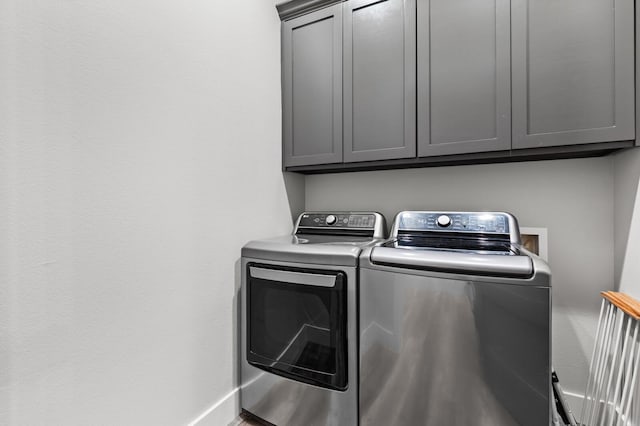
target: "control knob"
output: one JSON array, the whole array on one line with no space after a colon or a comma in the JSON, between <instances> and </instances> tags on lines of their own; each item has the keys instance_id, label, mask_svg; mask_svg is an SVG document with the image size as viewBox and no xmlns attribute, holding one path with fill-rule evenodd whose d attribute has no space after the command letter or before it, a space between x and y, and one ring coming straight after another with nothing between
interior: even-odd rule
<instances>
[{"instance_id":1,"label":"control knob","mask_svg":"<svg viewBox=\"0 0 640 426\"><path fill-rule=\"evenodd\" d=\"M326 224L328 225L332 225L336 223L337 219L335 215L328 215L326 218Z\"/></svg>"},{"instance_id":2,"label":"control knob","mask_svg":"<svg viewBox=\"0 0 640 426\"><path fill-rule=\"evenodd\" d=\"M449 216L445 215L439 215L437 219L437 225L440 227L446 227L450 226L451 222L451 218Z\"/></svg>"}]
</instances>

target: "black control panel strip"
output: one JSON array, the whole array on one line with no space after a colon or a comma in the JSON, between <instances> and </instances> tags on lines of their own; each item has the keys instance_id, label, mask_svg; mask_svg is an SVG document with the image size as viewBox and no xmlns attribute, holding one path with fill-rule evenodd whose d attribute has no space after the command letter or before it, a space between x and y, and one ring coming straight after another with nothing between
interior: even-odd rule
<instances>
[{"instance_id":1,"label":"black control panel strip","mask_svg":"<svg viewBox=\"0 0 640 426\"><path fill-rule=\"evenodd\" d=\"M343 236L364 237L368 237L372 238L374 235L374 229L364 229L342 228L324 227L326 228L303 227L299 227L295 234L298 235L324 235Z\"/></svg>"}]
</instances>

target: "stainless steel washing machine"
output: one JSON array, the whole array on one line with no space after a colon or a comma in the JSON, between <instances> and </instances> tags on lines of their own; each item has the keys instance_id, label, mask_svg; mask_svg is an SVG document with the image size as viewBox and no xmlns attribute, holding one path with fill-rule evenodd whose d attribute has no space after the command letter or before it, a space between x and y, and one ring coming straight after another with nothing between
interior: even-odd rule
<instances>
[{"instance_id":1,"label":"stainless steel washing machine","mask_svg":"<svg viewBox=\"0 0 640 426\"><path fill-rule=\"evenodd\" d=\"M292 235L272 239L249 242L242 250L241 327L241 386L240 397L242 410L278 426L353 425L358 424L357 270L360 252L365 248L383 241L387 227L381 214L370 212L306 212L299 217Z\"/></svg>"},{"instance_id":2,"label":"stainless steel washing machine","mask_svg":"<svg viewBox=\"0 0 640 426\"><path fill-rule=\"evenodd\" d=\"M360 399L360 425L495 426L525 425L534 426L549 425L551 417L551 348L550 271L546 263L520 246L520 235L516 219L511 214L496 212L440 212L408 211L397 214L388 242L363 250L360 263Z\"/></svg>"}]
</instances>

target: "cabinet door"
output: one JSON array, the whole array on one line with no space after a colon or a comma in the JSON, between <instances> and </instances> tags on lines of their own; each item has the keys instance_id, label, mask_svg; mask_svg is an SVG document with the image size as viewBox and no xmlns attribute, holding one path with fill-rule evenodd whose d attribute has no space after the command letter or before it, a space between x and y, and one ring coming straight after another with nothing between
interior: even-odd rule
<instances>
[{"instance_id":1,"label":"cabinet door","mask_svg":"<svg viewBox=\"0 0 640 426\"><path fill-rule=\"evenodd\" d=\"M510 108L510 0L418 0L418 136L419 156L431 156L490 151L510 149Z\"/></svg>"},{"instance_id":2,"label":"cabinet door","mask_svg":"<svg viewBox=\"0 0 640 426\"><path fill-rule=\"evenodd\" d=\"M627 0L512 0L512 53L513 105L513 148L541 147L634 139L634 2Z\"/></svg>"},{"instance_id":3,"label":"cabinet door","mask_svg":"<svg viewBox=\"0 0 640 426\"><path fill-rule=\"evenodd\" d=\"M282 77L283 99L283 160L285 166L337 163L342 161L342 5L338 4L283 23L282 28Z\"/></svg>"},{"instance_id":4,"label":"cabinet door","mask_svg":"<svg viewBox=\"0 0 640 426\"><path fill-rule=\"evenodd\" d=\"M415 121L415 0L352 0L345 3L344 36L344 162L353 162L416 157Z\"/></svg>"}]
</instances>

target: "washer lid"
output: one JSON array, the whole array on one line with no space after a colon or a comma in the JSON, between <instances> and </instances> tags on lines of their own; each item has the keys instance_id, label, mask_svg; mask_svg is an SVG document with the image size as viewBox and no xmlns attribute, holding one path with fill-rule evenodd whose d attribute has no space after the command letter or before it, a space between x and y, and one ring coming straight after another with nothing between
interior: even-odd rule
<instances>
[{"instance_id":1,"label":"washer lid","mask_svg":"<svg viewBox=\"0 0 640 426\"><path fill-rule=\"evenodd\" d=\"M514 255L492 254L465 251L419 250L385 247L374 247L371 251L370 257L371 263L376 264L399 267L403 268L474 275L525 278L531 277L534 272L532 259L525 255Z\"/></svg>"},{"instance_id":2,"label":"washer lid","mask_svg":"<svg viewBox=\"0 0 640 426\"><path fill-rule=\"evenodd\" d=\"M363 248L379 243L381 239L353 237L300 234L302 235L285 236L262 240L251 241L242 248L242 256L257 259L285 262L340 266L357 266L359 256Z\"/></svg>"}]
</instances>

